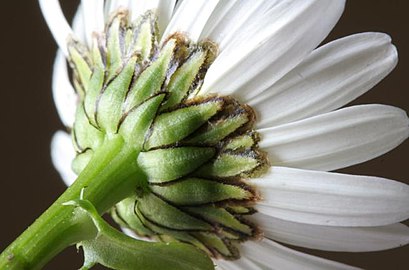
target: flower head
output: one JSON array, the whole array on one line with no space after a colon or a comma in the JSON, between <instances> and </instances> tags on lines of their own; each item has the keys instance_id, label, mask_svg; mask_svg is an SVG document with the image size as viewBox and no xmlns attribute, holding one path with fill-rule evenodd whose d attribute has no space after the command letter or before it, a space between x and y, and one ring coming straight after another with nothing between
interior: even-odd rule
<instances>
[{"instance_id":1,"label":"flower head","mask_svg":"<svg viewBox=\"0 0 409 270\"><path fill-rule=\"evenodd\" d=\"M274 241L311 248L336 251L375 251L399 246L409 242L409 229L398 223L409 216L409 187L394 181L375 177L347 175L327 172L363 162L388 152L408 137L409 129L407 114L398 108L382 105L362 105L338 109L371 88L393 69L397 61L397 53L388 36L380 33L363 33L344 38L315 49L335 25L344 8L344 1L179 1L176 6L174 1L82 1L71 29L63 17L57 0L41 2L43 12L60 48L54 67L54 96L62 121L71 130L74 148L64 132L57 133L53 141L53 160L68 185L75 177L75 172L80 173L107 137L122 136L129 147L140 153L135 163L146 173L146 185L139 188L133 196L120 202L112 211L116 221L137 234L163 241L179 241L191 243L217 259L216 263L223 269L258 269L262 268L287 269L346 269L350 267L288 249ZM68 76L65 57L73 69L72 85Z\"/></svg>"}]
</instances>

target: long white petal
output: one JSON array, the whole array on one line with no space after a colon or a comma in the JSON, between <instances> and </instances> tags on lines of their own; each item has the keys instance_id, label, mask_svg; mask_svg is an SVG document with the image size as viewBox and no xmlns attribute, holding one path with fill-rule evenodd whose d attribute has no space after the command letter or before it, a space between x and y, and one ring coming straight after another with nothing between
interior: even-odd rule
<instances>
[{"instance_id":1,"label":"long white petal","mask_svg":"<svg viewBox=\"0 0 409 270\"><path fill-rule=\"evenodd\" d=\"M130 5L132 12L132 20L135 20L138 16L143 15L146 11L151 10L155 10L157 14L159 31L160 35L162 35L172 16L173 11L175 7L176 0L131 0Z\"/></svg>"},{"instance_id":2,"label":"long white petal","mask_svg":"<svg viewBox=\"0 0 409 270\"><path fill-rule=\"evenodd\" d=\"M241 28L250 20L251 20L255 10L260 10L264 8L268 8L268 5L274 5L276 1L220 1L217 7L211 15L201 34L201 39L210 39L216 42L222 52L238 31Z\"/></svg>"},{"instance_id":3,"label":"long white petal","mask_svg":"<svg viewBox=\"0 0 409 270\"><path fill-rule=\"evenodd\" d=\"M54 135L51 142L51 156L53 164L67 186L71 185L77 177L73 171L72 172L71 165L72 161L75 157L75 152L72 143L70 135L65 132L61 131L57 131Z\"/></svg>"},{"instance_id":4,"label":"long white petal","mask_svg":"<svg viewBox=\"0 0 409 270\"><path fill-rule=\"evenodd\" d=\"M93 37L92 33L99 32L103 31L105 23L104 20L104 1L98 0L82 0L81 3L83 10L83 17L86 35L86 40L89 47L93 46L92 45L92 37Z\"/></svg>"},{"instance_id":5,"label":"long white petal","mask_svg":"<svg viewBox=\"0 0 409 270\"><path fill-rule=\"evenodd\" d=\"M53 69L52 83L52 87L53 97L59 116L63 124L67 127L72 128L75 118L75 114L78 101L78 97L69 79L66 60L64 55L60 49L56 56Z\"/></svg>"},{"instance_id":6,"label":"long white petal","mask_svg":"<svg viewBox=\"0 0 409 270\"><path fill-rule=\"evenodd\" d=\"M320 270L359 269L354 267L317 257L293 250L267 239L263 239L261 242L248 241L242 244L242 253L245 257L250 258L254 262L262 266L262 269L289 270L299 269L308 270Z\"/></svg>"},{"instance_id":7,"label":"long white petal","mask_svg":"<svg viewBox=\"0 0 409 270\"><path fill-rule=\"evenodd\" d=\"M245 102L270 86L298 64L323 40L338 20L344 8L344 1L333 1L319 0L297 1L290 0L286 1L239 1L247 3L240 5L250 11L246 13L239 10L226 16L226 23L223 19L220 24L224 26L212 32L210 38L222 43L221 47L222 51L210 68L207 74L202 88L202 92L218 92L224 95L233 94ZM235 30L234 35L229 35L227 27L237 21L243 24Z\"/></svg>"},{"instance_id":8,"label":"long white petal","mask_svg":"<svg viewBox=\"0 0 409 270\"><path fill-rule=\"evenodd\" d=\"M67 42L67 38L73 34L72 30L65 17L62 11L60 4L58 0L39 0L40 7L44 17L51 32L59 47L67 57L68 55Z\"/></svg>"},{"instance_id":9,"label":"long white petal","mask_svg":"<svg viewBox=\"0 0 409 270\"><path fill-rule=\"evenodd\" d=\"M81 4L79 4L76 12L73 19L72 25L72 29L76 38L80 41L85 44L86 42L86 35L83 14L83 9Z\"/></svg>"},{"instance_id":10,"label":"long white petal","mask_svg":"<svg viewBox=\"0 0 409 270\"><path fill-rule=\"evenodd\" d=\"M380 33L361 33L337 40L317 49L304 61L274 85L253 99L249 103L253 108L257 108L259 115L257 124L259 128L282 124L327 112L342 107L367 91L380 81L396 66L398 57L396 49L391 43L390 36Z\"/></svg>"},{"instance_id":11,"label":"long white petal","mask_svg":"<svg viewBox=\"0 0 409 270\"><path fill-rule=\"evenodd\" d=\"M219 0L197 0L193 1L184 1L180 3L166 29L162 40L168 38L166 37L176 32L180 32L185 33L194 41L198 41L201 33L210 16L218 4Z\"/></svg>"},{"instance_id":12,"label":"long white petal","mask_svg":"<svg viewBox=\"0 0 409 270\"><path fill-rule=\"evenodd\" d=\"M370 160L389 151L397 146L409 136L409 121L405 112L398 108L390 106L373 104L349 107L276 127L257 130L263 137L259 147L267 151L273 165L320 170L334 170Z\"/></svg>"},{"instance_id":13,"label":"long white petal","mask_svg":"<svg viewBox=\"0 0 409 270\"><path fill-rule=\"evenodd\" d=\"M349 227L360 226L381 226L399 222L409 217L409 186L396 181L375 177L350 175L297 169L281 167L272 167L268 173L262 178L249 180L249 183L255 185L261 194L262 200L258 202L256 207L261 213L278 218L290 221L309 224L332 226L345 226Z\"/></svg>"},{"instance_id":14,"label":"long white petal","mask_svg":"<svg viewBox=\"0 0 409 270\"><path fill-rule=\"evenodd\" d=\"M283 220L259 213L257 213L249 218L260 227L266 237L277 241L293 245L314 249L330 251L351 252L364 252L384 250L399 247L409 243L409 229L406 225L398 223L384 226L374 227L342 227L332 226L314 225Z\"/></svg>"}]
</instances>

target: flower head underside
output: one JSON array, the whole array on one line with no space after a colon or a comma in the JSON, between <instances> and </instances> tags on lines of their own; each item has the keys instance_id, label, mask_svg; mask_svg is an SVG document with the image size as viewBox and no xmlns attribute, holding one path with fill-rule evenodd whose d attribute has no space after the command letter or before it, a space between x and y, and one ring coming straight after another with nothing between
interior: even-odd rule
<instances>
[{"instance_id":1,"label":"flower head underside","mask_svg":"<svg viewBox=\"0 0 409 270\"><path fill-rule=\"evenodd\" d=\"M390 151L408 137L409 127L406 113L395 107L371 104L341 108L376 84L394 68L397 62L397 53L388 35L379 33L363 33L343 38L317 48L338 20L344 7L344 1L185 1L176 4L171 1L149 1L139 6L136 0L118 4L114 1L82 1L72 30L54 34L61 48L54 71L55 99L63 120L70 130L75 153L66 151L66 135L56 134L53 150L54 161L69 183L73 178L71 168L59 161L73 160L72 168L78 175L87 167L95 152L110 138L121 137L129 148L138 153L135 163L145 174L144 182L136 188L133 195L114 206L110 212L117 223L141 237L167 242L179 241L192 244L212 256L223 269L301 269L350 269L346 266L291 250L273 241L315 249L335 251L375 251L399 246L409 242L409 229L400 222L408 217L409 187L403 184L383 178L350 175L328 172L366 161ZM72 69L73 99L63 100L58 82L66 79L64 53ZM60 108L71 101L76 114Z\"/></svg>"}]
</instances>

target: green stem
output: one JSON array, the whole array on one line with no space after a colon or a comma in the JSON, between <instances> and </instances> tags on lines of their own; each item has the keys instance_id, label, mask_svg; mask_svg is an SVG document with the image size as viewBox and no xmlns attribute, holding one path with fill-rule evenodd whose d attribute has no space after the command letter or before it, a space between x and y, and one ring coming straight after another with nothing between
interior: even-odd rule
<instances>
[{"instance_id":1,"label":"green stem","mask_svg":"<svg viewBox=\"0 0 409 270\"><path fill-rule=\"evenodd\" d=\"M136 161L138 152L125 146L122 138L118 136L108 139L95 153L89 164L70 187L19 237L0 255L0 269L40 269L57 254L67 247L83 240L93 239L96 235L97 231L91 219L83 211L79 211L72 206L62 206L63 202L78 199L83 188L85 192L85 198L95 206L99 213L103 213L119 201L132 194L138 184L145 185L145 177L138 167Z\"/></svg>"}]
</instances>

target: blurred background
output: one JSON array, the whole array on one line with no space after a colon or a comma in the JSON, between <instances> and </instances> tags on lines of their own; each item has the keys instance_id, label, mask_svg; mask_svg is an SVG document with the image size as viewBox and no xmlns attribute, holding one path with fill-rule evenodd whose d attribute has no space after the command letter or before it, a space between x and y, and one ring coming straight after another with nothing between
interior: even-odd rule
<instances>
[{"instance_id":1,"label":"blurred background","mask_svg":"<svg viewBox=\"0 0 409 270\"><path fill-rule=\"evenodd\" d=\"M1 33L0 39L1 135L1 169L4 173L0 181L0 250L4 249L28 226L65 190L65 186L51 164L50 155L50 141L54 132L63 127L58 118L51 96L51 72L56 45L42 17L36 0L28 1L3 1L1 5L0 27ZM407 31L409 2L405 0L378 1L368 0L350 1L347 4L343 17L327 39L327 41L358 32L377 31L389 33L398 49L400 60L396 70L367 94L353 102L353 104L372 103L382 103L400 107L409 112L409 31ZM402 248L379 252L365 253L347 253L323 252L299 249L320 256L368 269L409 269L409 245ZM388 154L366 163L342 170L342 172L385 177L409 183L409 140ZM78 254L72 246L53 260L45 269L78 269L82 263L82 254ZM69 0L62 3L66 17L71 18L79 1Z\"/></svg>"}]
</instances>

